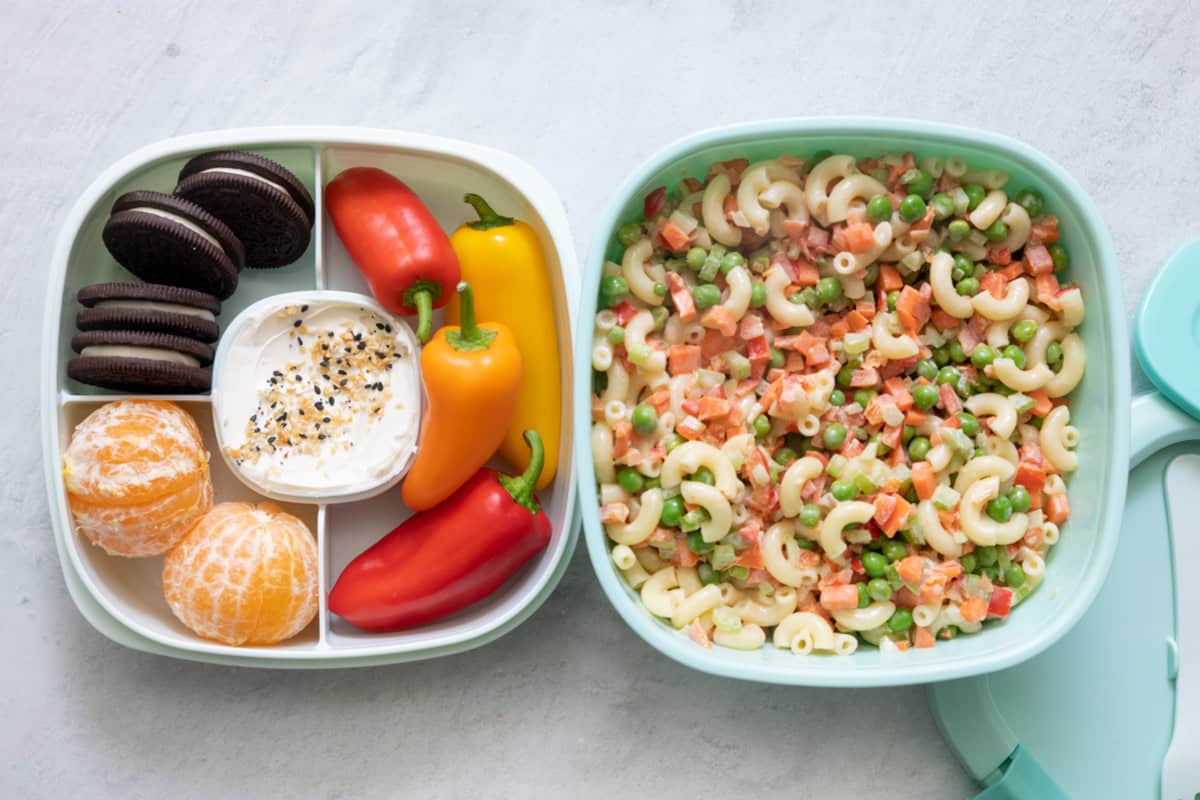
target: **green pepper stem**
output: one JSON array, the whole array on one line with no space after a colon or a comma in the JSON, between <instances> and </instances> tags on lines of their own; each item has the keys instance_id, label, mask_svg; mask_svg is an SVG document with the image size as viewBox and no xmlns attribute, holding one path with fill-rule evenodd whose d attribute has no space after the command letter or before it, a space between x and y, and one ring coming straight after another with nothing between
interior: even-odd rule
<instances>
[{"instance_id":1,"label":"green pepper stem","mask_svg":"<svg viewBox=\"0 0 1200 800\"><path fill-rule=\"evenodd\" d=\"M473 300L473 291L467 282L463 281L457 284L456 290L459 294L460 310L460 328L447 331L447 340L454 349L460 351L473 351L487 348L496 337L498 332L479 327L476 318Z\"/></svg>"},{"instance_id":2,"label":"green pepper stem","mask_svg":"<svg viewBox=\"0 0 1200 800\"><path fill-rule=\"evenodd\" d=\"M500 475L499 481L515 502L535 514L541 509L534 494L534 489L544 466L544 447L539 433L533 429L524 431L524 438L531 451L529 465L520 476Z\"/></svg>"},{"instance_id":3,"label":"green pepper stem","mask_svg":"<svg viewBox=\"0 0 1200 800\"><path fill-rule=\"evenodd\" d=\"M499 227L510 226L514 224L514 218L499 215L479 194L467 193L464 197L464 201L471 205L480 218L476 221L468 222L467 226L475 230L484 231Z\"/></svg>"},{"instance_id":4,"label":"green pepper stem","mask_svg":"<svg viewBox=\"0 0 1200 800\"><path fill-rule=\"evenodd\" d=\"M414 309L418 315L417 336L421 343L427 342L430 336L432 328L432 303L441 297L442 286L434 281L423 279L417 279L404 292L402 300L405 307Z\"/></svg>"}]
</instances>

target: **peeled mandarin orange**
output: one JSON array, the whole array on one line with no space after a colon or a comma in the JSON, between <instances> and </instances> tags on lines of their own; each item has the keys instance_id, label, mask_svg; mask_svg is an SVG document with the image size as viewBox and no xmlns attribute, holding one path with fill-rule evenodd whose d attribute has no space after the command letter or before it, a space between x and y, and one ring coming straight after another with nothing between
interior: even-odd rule
<instances>
[{"instance_id":1,"label":"peeled mandarin orange","mask_svg":"<svg viewBox=\"0 0 1200 800\"><path fill-rule=\"evenodd\" d=\"M129 557L162 555L184 536L195 521L212 507L213 493L209 472L209 456L194 418L170 401L122 400L106 404L87 416L74 430L63 457L63 474L70 508L79 532L110 554Z\"/></svg>"},{"instance_id":2,"label":"peeled mandarin orange","mask_svg":"<svg viewBox=\"0 0 1200 800\"><path fill-rule=\"evenodd\" d=\"M200 636L231 645L269 645L296 635L312 621L318 610L318 559L314 537L303 522L269 502L255 503L220 503L198 520L179 544L166 555L163 573L164 592L169 606L177 618Z\"/></svg>"}]
</instances>

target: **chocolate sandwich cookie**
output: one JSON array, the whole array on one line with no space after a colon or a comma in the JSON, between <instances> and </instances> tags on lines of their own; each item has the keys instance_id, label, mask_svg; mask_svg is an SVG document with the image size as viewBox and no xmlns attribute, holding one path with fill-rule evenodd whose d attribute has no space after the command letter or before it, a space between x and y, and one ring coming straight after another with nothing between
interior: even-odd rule
<instances>
[{"instance_id":1,"label":"chocolate sandwich cookie","mask_svg":"<svg viewBox=\"0 0 1200 800\"><path fill-rule=\"evenodd\" d=\"M194 289L224 299L230 297L237 285L238 271L243 267L245 256L241 242L227 226L200 206L184 198L157 192L134 190L117 198L102 233L103 241L114 258L129 271L150 282Z\"/></svg>"},{"instance_id":2,"label":"chocolate sandwich cookie","mask_svg":"<svg viewBox=\"0 0 1200 800\"><path fill-rule=\"evenodd\" d=\"M274 268L290 264L302 256L308 246L315 213L313 199L303 183L285 167L260 155L246 152L228 151L202 154L191 159L181 171L175 193L201 206L227 225L241 241L245 248L247 266L253 268Z\"/></svg>"},{"instance_id":3,"label":"chocolate sandwich cookie","mask_svg":"<svg viewBox=\"0 0 1200 800\"><path fill-rule=\"evenodd\" d=\"M77 327L82 331L131 331L169 334L207 342L215 342L220 334L216 318L221 308L219 300L214 296L185 288L156 284L115 282L92 285L78 291L78 300L84 307L77 316Z\"/></svg>"},{"instance_id":4,"label":"chocolate sandwich cookie","mask_svg":"<svg viewBox=\"0 0 1200 800\"><path fill-rule=\"evenodd\" d=\"M78 334L71 340L72 348L80 355L67 363L67 374L73 379L91 385L120 391L154 393L207 392L211 387L211 371L208 367L213 357L212 348L197 341L171 335L130 331L93 331Z\"/></svg>"}]
</instances>

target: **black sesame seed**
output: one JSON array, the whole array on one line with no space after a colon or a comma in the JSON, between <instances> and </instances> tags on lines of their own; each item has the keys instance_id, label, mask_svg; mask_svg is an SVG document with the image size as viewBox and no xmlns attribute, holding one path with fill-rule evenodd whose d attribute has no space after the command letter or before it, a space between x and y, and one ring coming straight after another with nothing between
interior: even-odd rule
<instances>
[{"instance_id":1,"label":"black sesame seed","mask_svg":"<svg viewBox=\"0 0 1200 800\"><path fill-rule=\"evenodd\" d=\"M305 304L301 306L300 310L302 313L307 311L309 307L307 304Z\"/></svg>"},{"instance_id":2,"label":"black sesame seed","mask_svg":"<svg viewBox=\"0 0 1200 800\"><path fill-rule=\"evenodd\" d=\"M318 410L323 410L324 406L324 402L318 401L314 403L314 407Z\"/></svg>"},{"instance_id":3,"label":"black sesame seed","mask_svg":"<svg viewBox=\"0 0 1200 800\"><path fill-rule=\"evenodd\" d=\"M318 439L320 440L324 440L328 437L323 433L318 435Z\"/></svg>"},{"instance_id":4,"label":"black sesame seed","mask_svg":"<svg viewBox=\"0 0 1200 800\"><path fill-rule=\"evenodd\" d=\"M331 417L327 416L323 417L322 422L326 423L330 423L331 421Z\"/></svg>"},{"instance_id":5,"label":"black sesame seed","mask_svg":"<svg viewBox=\"0 0 1200 800\"><path fill-rule=\"evenodd\" d=\"M302 320L295 320L293 324L294 328L299 328L302 324Z\"/></svg>"},{"instance_id":6,"label":"black sesame seed","mask_svg":"<svg viewBox=\"0 0 1200 800\"><path fill-rule=\"evenodd\" d=\"M357 349L361 351L361 350L365 350L366 346L366 344L362 342L358 342Z\"/></svg>"}]
</instances>

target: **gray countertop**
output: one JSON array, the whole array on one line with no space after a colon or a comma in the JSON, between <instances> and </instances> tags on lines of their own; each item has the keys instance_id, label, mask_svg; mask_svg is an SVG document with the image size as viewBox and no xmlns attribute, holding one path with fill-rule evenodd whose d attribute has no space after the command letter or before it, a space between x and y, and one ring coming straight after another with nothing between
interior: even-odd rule
<instances>
[{"instance_id":1,"label":"gray countertop","mask_svg":"<svg viewBox=\"0 0 1200 800\"><path fill-rule=\"evenodd\" d=\"M3 265L0 370L12 379L0 450L0 625L7 642L0 678L0 797L505 797L734 796L788 788L801 797L962 797L976 790L938 734L919 687L864 691L788 689L720 680L679 667L641 642L607 606L581 547L557 592L533 618L499 643L438 661L356 671L300 672L240 670L176 662L123 649L94 632L70 603L54 548L43 487L35 385L45 273L51 242L75 198L103 167L145 143L184 132L265 124L326 123L398 128L464 138L513 152L542 170L564 198L580 252L586 250L601 205L635 164L680 135L715 124L792 115L867 114L917 117L987 128L1025 140L1062 164L1096 200L1116 241L1130 315L1153 270L1200 228L1192 182L1200 171L1200 151L1193 142L1200 111L1196 37L1200 8L1184 3L1010 4L973 16L964 3L852 4L651 2L511 4L359 3L353 11L334 3L79 2L64 4L8 2L0 30L0 128L9 144L6 190L0 200Z\"/></svg>"}]
</instances>

